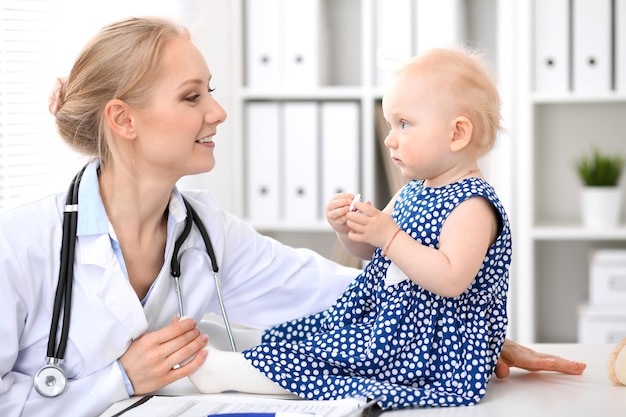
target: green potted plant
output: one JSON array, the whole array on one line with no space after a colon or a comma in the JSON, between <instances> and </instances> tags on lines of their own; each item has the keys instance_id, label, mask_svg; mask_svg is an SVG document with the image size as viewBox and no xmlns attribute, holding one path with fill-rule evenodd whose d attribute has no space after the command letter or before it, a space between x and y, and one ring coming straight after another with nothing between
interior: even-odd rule
<instances>
[{"instance_id":1,"label":"green potted plant","mask_svg":"<svg viewBox=\"0 0 626 417\"><path fill-rule=\"evenodd\" d=\"M604 228L617 226L620 220L622 193L618 185L624 166L624 159L621 155L604 153L595 148L591 154L583 156L577 161L576 168L583 185L581 197L583 222L585 226L593 228Z\"/></svg>"},{"instance_id":2,"label":"green potted plant","mask_svg":"<svg viewBox=\"0 0 626 417\"><path fill-rule=\"evenodd\" d=\"M580 158L577 164L577 171L584 185L594 187L600 186L605 187L613 187L617 186L623 170L624 160L620 155L610 155L601 153L596 147L591 155L587 155Z\"/></svg>"}]
</instances>

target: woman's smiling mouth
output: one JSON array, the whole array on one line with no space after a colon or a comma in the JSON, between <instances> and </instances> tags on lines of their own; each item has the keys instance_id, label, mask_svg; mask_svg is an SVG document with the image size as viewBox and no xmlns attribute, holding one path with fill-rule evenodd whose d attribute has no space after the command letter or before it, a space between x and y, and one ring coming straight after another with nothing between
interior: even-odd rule
<instances>
[{"instance_id":1,"label":"woman's smiling mouth","mask_svg":"<svg viewBox=\"0 0 626 417\"><path fill-rule=\"evenodd\" d=\"M196 142L201 143L209 143L213 142L213 136L209 136L207 137L201 138L196 141Z\"/></svg>"}]
</instances>

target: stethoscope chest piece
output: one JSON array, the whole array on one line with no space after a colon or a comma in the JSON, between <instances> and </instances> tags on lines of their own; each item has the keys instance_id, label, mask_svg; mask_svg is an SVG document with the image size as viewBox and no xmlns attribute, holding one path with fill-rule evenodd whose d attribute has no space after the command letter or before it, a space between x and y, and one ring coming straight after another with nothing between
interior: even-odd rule
<instances>
[{"instance_id":1,"label":"stethoscope chest piece","mask_svg":"<svg viewBox=\"0 0 626 417\"><path fill-rule=\"evenodd\" d=\"M46 397L54 397L60 395L65 389L67 385L67 378L65 373L62 368L58 364L57 359L53 358L49 358L48 363L39 369L34 376L34 386L38 393Z\"/></svg>"}]
</instances>

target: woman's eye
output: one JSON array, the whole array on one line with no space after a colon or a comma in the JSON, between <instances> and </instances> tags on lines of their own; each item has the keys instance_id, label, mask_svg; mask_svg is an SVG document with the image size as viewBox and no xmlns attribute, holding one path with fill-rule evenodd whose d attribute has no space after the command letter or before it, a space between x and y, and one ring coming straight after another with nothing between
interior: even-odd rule
<instances>
[{"instance_id":1,"label":"woman's eye","mask_svg":"<svg viewBox=\"0 0 626 417\"><path fill-rule=\"evenodd\" d=\"M187 96L185 99L186 101L193 102L197 101L200 96L200 94L192 94L194 95Z\"/></svg>"},{"instance_id":2,"label":"woman's eye","mask_svg":"<svg viewBox=\"0 0 626 417\"><path fill-rule=\"evenodd\" d=\"M207 90L209 93L210 94L215 91L215 88L208 87L208 90Z\"/></svg>"}]
</instances>

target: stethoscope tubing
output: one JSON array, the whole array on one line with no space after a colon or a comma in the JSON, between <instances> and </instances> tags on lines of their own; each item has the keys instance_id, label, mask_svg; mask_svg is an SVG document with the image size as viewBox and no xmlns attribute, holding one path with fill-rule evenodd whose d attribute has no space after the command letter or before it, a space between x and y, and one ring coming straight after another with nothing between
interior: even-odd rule
<instances>
[{"instance_id":1,"label":"stethoscope tubing","mask_svg":"<svg viewBox=\"0 0 626 417\"><path fill-rule=\"evenodd\" d=\"M231 347L233 352L237 351L232 329L226 311L220 284L218 262L211 241L206 228L194 209L187 200L183 198L187 211L187 220L183 231L175 243L173 255L171 261L171 273L174 279L178 297L180 314L184 316L184 311L179 279L181 274L180 263L178 254L182 244L190 232L192 223L195 223L200 233L205 244L206 250L211 262L219 305Z\"/></svg>"},{"instance_id":2,"label":"stethoscope tubing","mask_svg":"<svg viewBox=\"0 0 626 417\"><path fill-rule=\"evenodd\" d=\"M35 388L42 396L53 397L60 395L67 388L67 377L60 365L63 361L68 341L71 313L71 301L73 277L73 262L75 251L78 209L78 185L86 168L86 165L74 178L70 185L66 198L66 203L64 208L61 253L59 276L54 303L47 349L46 364L35 373L33 383ZM61 312L63 310L63 322L58 347L56 347L57 333Z\"/></svg>"},{"instance_id":3,"label":"stethoscope tubing","mask_svg":"<svg viewBox=\"0 0 626 417\"><path fill-rule=\"evenodd\" d=\"M56 292L47 351L47 357L61 362L64 358L69 332L71 313L71 298L73 283L73 271L74 263L70 260L74 260L76 239L71 236L76 236L78 212L78 185L86 168L86 165L77 174L73 180L68 191L64 211L63 232L61 254L61 264L59 272L59 278ZM55 353L55 347L57 340L57 331L62 308L63 310L63 323L58 348Z\"/></svg>"}]
</instances>

